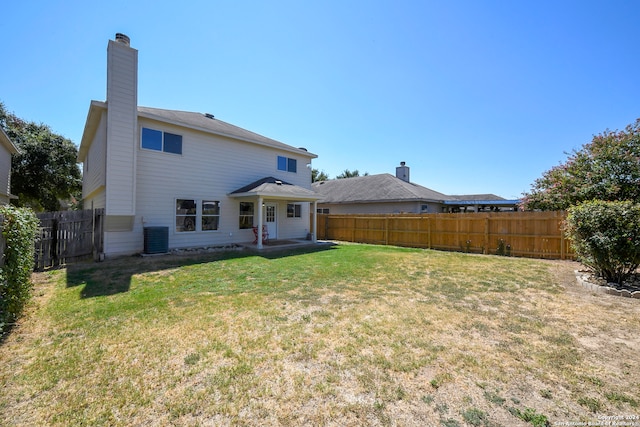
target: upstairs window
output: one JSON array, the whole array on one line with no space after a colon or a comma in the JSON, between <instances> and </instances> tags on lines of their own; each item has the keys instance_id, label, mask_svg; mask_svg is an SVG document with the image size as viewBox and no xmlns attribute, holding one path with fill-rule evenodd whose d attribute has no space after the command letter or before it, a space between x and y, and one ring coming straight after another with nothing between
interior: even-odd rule
<instances>
[{"instance_id":1,"label":"upstairs window","mask_svg":"<svg viewBox=\"0 0 640 427\"><path fill-rule=\"evenodd\" d=\"M141 147L146 149L181 155L182 153L182 136L170 133L143 127L141 137Z\"/></svg>"},{"instance_id":2,"label":"upstairs window","mask_svg":"<svg viewBox=\"0 0 640 427\"><path fill-rule=\"evenodd\" d=\"M291 172L296 173L297 171L297 160L292 158L288 158L283 156L278 156L277 161L277 166L278 170Z\"/></svg>"}]
</instances>

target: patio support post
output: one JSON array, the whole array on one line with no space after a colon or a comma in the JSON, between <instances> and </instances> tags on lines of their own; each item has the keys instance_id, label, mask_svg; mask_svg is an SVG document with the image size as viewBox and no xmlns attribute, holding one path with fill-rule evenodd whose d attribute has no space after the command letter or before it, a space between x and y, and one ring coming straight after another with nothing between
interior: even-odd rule
<instances>
[{"instance_id":1,"label":"patio support post","mask_svg":"<svg viewBox=\"0 0 640 427\"><path fill-rule=\"evenodd\" d=\"M258 219L257 230L258 228L257 235L257 249L263 249L262 233L263 223L263 198L260 196L258 196Z\"/></svg>"},{"instance_id":2,"label":"patio support post","mask_svg":"<svg viewBox=\"0 0 640 427\"><path fill-rule=\"evenodd\" d=\"M317 227L317 200L313 200L313 228L312 241L313 243L317 243L317 236L318 232Z\"/></svg>"}]
</instances>

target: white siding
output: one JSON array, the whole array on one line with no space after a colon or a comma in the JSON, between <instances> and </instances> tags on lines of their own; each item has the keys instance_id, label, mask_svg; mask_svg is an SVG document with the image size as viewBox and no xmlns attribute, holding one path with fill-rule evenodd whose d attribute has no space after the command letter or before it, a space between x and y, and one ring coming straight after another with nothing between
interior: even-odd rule
<instances>
[{"instance_id":1,"label":"white siding","mask_svg":"<svg viewBox=\"0 0 640 427\"><path fill-rule=\"evenodd\" d=\"M143 226L169 226L169 248L219 245L234 242L249 242L253 240L253 230L239 230L239 200L226 195L261 178L269 176L306 188L311 189L311 170L305 166L311 160L304 156L293 157L291 153L282 152L275 149L190 130L140 118L139 128L146 127L183 136L183 155L178 155L143 149L137 141L136 214L132 232L122 233L108 233L104 242L110 249L111 254L140 252L143 248ZM220 229L216 231L175 232L175 203L176 199L217 200L221 202ZM302 202L302 218L286 218L287 200L278 200L278 238L304 238L309 229L309 202ZM297 174L277 170L277 155L297 158Z\"/></svg>"},{"instance_id":2,"label":"white siding","mask_svg":"<svg viewBox=\"0 0 640 427\"><path fill-rule=\"evenodd\" d=\"M0 143L0 204L6 204L9 202L10 186L11 158L11 153L6 149L2 143Z\"/></svg>"},{"instance_id":3,"label":"white siding","mask_svg":"<svg viewBox=\"0 0 640 427\"><path fill-rule=\"evenodd\" d=\"M253 241L253 231L239 229L239 200L227 197L229 193L261 178L272 176L295 185L310 188L310 171L305 165L308 160L302 157L298 158L298 173L277 171L277 155L288 155L270 148L234 140L149 122L140 122L142 126L183 135L183 154L180 156L140 149L138 155L138 214L144 216L147 225L166 225L170 227L170 246L175 247L225 243L232 241ZM175 201L179 198L221 200L220 230L215 232L175 233ZM281 225L286 218L286 201L278 201L278 218ZM286 227L280 226L279 231L285 235Z\"/></svg>"},{"instance_id":4,"label":"white siding","mask_svg":"<svg viewBox=\"0 0 640 427\"><path fill-rule=\"evenodd\" d=\"M90 204L91 200L86 198L90 195L95 196L95 192L106 184L106 130L107 116L106 111L102 113L99 124L83 164L83 199ZM86 202L85 207L91 207ZM104 205L99 207L104 209Z\"/></svg>"},{"instance_id":5,"label":"white siding","mask_svg":"<svg viewBox=\"0 0 640 427\"><path fill-rule=\"evenodd\" d=\"M110 41L108 46L107 83L107 102L108 106L106 136L108 142L106 146L106 203L107 215L135 215L135 164L137 133L137 50L118 42Z\"/></svg>"}]
</instances>

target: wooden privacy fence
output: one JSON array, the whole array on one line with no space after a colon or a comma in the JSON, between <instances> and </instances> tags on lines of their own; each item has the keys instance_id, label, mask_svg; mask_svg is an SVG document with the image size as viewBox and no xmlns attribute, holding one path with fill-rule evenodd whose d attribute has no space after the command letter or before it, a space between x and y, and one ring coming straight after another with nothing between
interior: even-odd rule
<instances>
[{"instance_id":1,"label":"wooden privacy fence","mask_svg":"<svg viewBox=\"0 0 640 427\"><path fill-rule=\"evenodd\" d=\"M50 212L37 214L40 221L40 231L35 243L35 269L37 270L69 264L73 262L98 256L103 250L103 225L104 209L91 210Z\"/></svg>"},{"instance_id":2,"label":"wooden privacy fence","mask_svg":"<svg viewBox=\"0 0 640 427\"><path fill-rule=\"evenodd\" d=\"M489 254L499 254L523 257L557 259L574 259L575 255L563 233L562 224L566 216L566 212L557 211L553 212L500 212L437 214L319 214L317 220L317 238L322 239L411 247Z\"/></svg>"}]
</instances>

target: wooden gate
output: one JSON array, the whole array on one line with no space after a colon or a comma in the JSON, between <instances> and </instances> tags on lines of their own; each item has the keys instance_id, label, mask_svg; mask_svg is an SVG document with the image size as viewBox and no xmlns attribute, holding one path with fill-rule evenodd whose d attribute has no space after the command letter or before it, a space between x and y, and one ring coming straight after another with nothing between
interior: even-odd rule
<instances>
[{"instance_id":1,"label":"wooden gate","mask_svg":"<svg viewBox=\"0 0 640 427\"><path fill-rule=\"evenodd\" d=\"M104 209L91 210L50 212L37 214L40 221L40 231L35 243L35 271L68 264L76 261L88 259L96 259L103 250L103 227Z\"/></svg>"}]
</instances>

